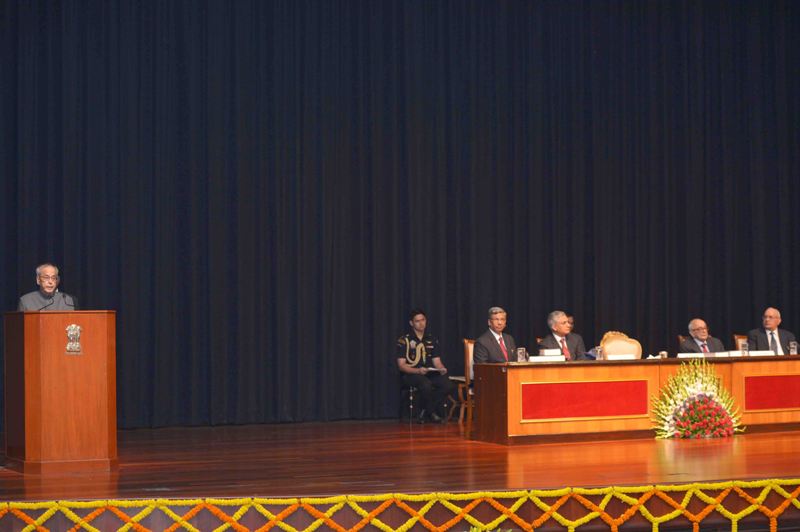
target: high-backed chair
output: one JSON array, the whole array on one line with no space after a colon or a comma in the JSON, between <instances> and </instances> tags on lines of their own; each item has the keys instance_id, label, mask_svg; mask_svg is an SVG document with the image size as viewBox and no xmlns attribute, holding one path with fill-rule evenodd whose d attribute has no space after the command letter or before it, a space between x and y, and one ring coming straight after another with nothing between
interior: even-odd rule
<instances>
[{"instance_id":1,"label":"high-backed chair","mask_svg":"<svg viewBox=\"0 0 800 532\"><path fill-rule=\"evenodd\" d=\"M448 378L456 384L456 397L450 396L453 402L448 412L447 421L450 422L454 414L456 407L459 407L459 421L460 423L463 416L463 411L465 407L464 402L465 393L463 393L463 389L466 384L468 377L463 375L456 376L448 373ZM465 371L468 371L468 367L465 360Z\"/></svg>"},{"instance_id":2,"label":"high-backed chair","mask_svg":"<svg viewBox=\"0 0 800 532\"><path fill-rule=\"evenodd\" d=\"M450 395L451 405L448 411L447 418L448 423L452 420L456 408L459 407L459 414L460 416L463 409L462 388L465 385L466 377L462 375L456 376L448 373L448 378L456 384L456 391L455 396Z\"/></svg>"},{"instance_id":3,"label":"high-backed chair","mask_svg":"<svg viewBox=\"0 0 800 532\"><path fill-rule=\"evenodd\" d=\"M535 342L534 351L529 354L534 355L539 355L539 353L541 349L541 345L540 345L543 339L543 337L535 337Z\"/></svg>"},{"instance_id":4,"label":"high-backed chair","mask_svg":"<svg viewBox=\"0 0 800 532\"><path fill-rule=\"evenodd\" d=\"M737 334L733 334L733 343L735 350L742 351L742 344L747 343L748 335Z\"/></svg>"},{"instance_id":5,"label":"high-backed chair","mask_svg":"<svg viewBox=\"0 0 800 532\"><path fill-rule=\"evenodd\" d=\"M474 396L472 387L473 369L473 353L475 340L464 338L462 340L464 355L464 361L465 375L462 377L458 376L449 378L457 383L457 404L459 407L459 423L463 423L465 416L467 420L468 430L471 426L472 414L474 406ZM451 415L453 411L451 408Z\"/></svg>"},{"instance_id":6,"label":"high-backed chair","mask_svg":"<svg viewBox=\"0 0 800 532\"><path fill-rule=\"evenodd\" d=\"M603 357L607 355L627 355L632 354L641 357L642 349L640 342L632 338L630 338L624 333L617 331L610 331L605 333L600 343Z\"/></svg>"},{"instance_id":7,"label":"high-backed chair","mask_svg":"<svg viewBox=\"0 0 800 532\"><path fill-rule=\"evenodd\" d=\"M683 335L678 334L677 337L678 347L678 351L680 351L680 347L683 343L683 342L687 340L688 337Z\"/></svg>"}]
</instances>

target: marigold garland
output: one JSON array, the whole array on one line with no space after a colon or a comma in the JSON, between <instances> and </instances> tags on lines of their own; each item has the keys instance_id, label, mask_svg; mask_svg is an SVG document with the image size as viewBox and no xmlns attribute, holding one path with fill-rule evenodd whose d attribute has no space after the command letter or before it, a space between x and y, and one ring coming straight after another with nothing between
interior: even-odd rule
<instances>
[{"instance_id":1,"label":"marigold garland","mask_svg":"<svg viewBox=\"0 0 800 532\"><path fill-rule=\"evenodd\" d=\"M111 512L124 523L117 530L150 530L142 521L154 511L173 520L170 530L197 530L187 521L205 509L221 522L215 531L247 529L239 521L252 509L269 521L258 530L280 529L293 532L297 530L284 520L301 508L317 519L302 531L310 531L323 527L338 530L346 530L336 519L336 513L347 506L363 518L352 530L359 530L367 526L386 531L406 531L417 525L432 531L463 530L466 526L483 531L509 527L532 531L552 520L572 532L593 521L600 520L615 532L638 514L651 523L653 532L676 518L682 518L692 523L692 530L698 531L705 517L714 514L729 520L732 532L737 532L741 520L757 511L766 517L771 531L776 532L780 518L788 508L800 509L800 479L739 481L669 485L496 492L405 494L392 494L314 498L176 499L22 502L0 503L0 525L30 531L44 531L50 519L60 513L74 523L72 530L98 531L92 524L105 511ZM407 522L391 526L379 519L382 513L392 507L408 514ZM435 524L426 517L435 504L452 511L454 517L441 524ZM489 522L482 522L469 512L483 502L496 510L498 515ZM586 509L587 513L572 519L561 514L560 510L571 499ZM528 501L543 512L532 522L527 522L516 513ZM654 515L646 504L654 498L665 502L671 510L661 515ZM734 513L724 506L730 496L749 505ZM611 514L606 510L613 501L619 501L629 506L621 513ZM772 508L764 504L770 495L778 495L783 499ZM697 500L705 506L689 511L690 504L697 505ZM425 503L417 510L405 503ZM361 507L366 503L379 505L371 510ZM82 518L75 510L92 510ZM41 514L27 515L28 511L38 512L44 510ZM276 507L277 515L266 507ZM746 490L759 490L756 496ZM130 516L121 509L133 510Z\"/></svg>"},{"instance_id":2,"label":"marigold garland","mask_svg":"<svg viewBox=\"0 0 800 532\"><path fill-rule=\"evenodd\" d=\"M740 425L740 415L729 392L724 388L712 365L707 363L704 359L694 359L688 363L681 364L676 375L670 377L660 391L660 395L651 399L654 413L653 426L657 439L677 438L696 438L727 437L744 430Z\"/></svg>"}]
</instances>

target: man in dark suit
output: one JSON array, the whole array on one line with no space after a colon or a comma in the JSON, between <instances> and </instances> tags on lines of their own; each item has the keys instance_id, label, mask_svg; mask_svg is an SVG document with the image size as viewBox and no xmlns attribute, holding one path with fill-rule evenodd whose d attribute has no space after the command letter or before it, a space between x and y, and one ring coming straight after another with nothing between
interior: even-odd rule
<instances>
[{"instance_id":1,"label":"man in dark suit","mask_svg":"<svg viewBox=\"0 0 800 532\"><path fill-rule=\"evenodd\" d=\"M696 318L689 321L688 328L690 338L685 339L679 346L679 351L683 353L693 352L694 353L712 353L725 351L724 346L720 340L714 337L710 336L707 325L702 319Z\"/></svg>"},{"instance_id":2,"label":"man in dark suit","mask_svg":"<svg viewBox=\"0 0 800 532\"><path fill-rule=\"evenodd\" d=\"M762 317L762 328L754 329L748 333L748 349L752 351L771 350L777 355L789 354L789 346L790 342L796 342L795 335L791 332L784 329L778 329L781 322L781 316L779 310L771 307L765 310Z\"/></svg>"},{"instance_id":3,"label":"man in dark suit","mask_svg":"<svg viewBox=\"0 0 800 532\"><path fill-rule=\"evenodd\" d=\"M565 357L567 361L581 360L586 359L586 350L582 337L576 333L572 333L572 326L569 321L569 316L563 311L557 310L550 313L547 318L547 323L552 333L543 338L539 345L540 349L559 349Z\"/></svg>"},{"instance_id":4,"label":"man in dark suit","mask_svg":"<svg viewBox=\"0 0 800 532\"><path fill-rule=\"evenodd\" d=\"M506 326L507 318L507 314L505 310L500 307L491 307L488 313L488 321L489 329L476 340L473 352L473 359L474 363L483 363L487 362L496 363L502 363L516 360L516 346L513 336L503 332Z\"/></svg>"}]
</instances>

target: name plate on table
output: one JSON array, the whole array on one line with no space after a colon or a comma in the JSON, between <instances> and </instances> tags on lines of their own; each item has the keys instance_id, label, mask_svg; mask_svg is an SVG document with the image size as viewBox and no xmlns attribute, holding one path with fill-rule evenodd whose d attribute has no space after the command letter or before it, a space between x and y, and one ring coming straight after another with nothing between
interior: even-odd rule
<instances>
[{"instance_id":1,"label":"name plate on table","mask_svg":"<svg viewBox=\"0 0 800 532\"><path fill-rule=\"evenodd\" d=\"M609 361L635 360L640 360L641 356L636 354L630 353L632 354L608 354L604 355L604 360Z\"/></svg>"},{"instance_id":2,"label":"name plate on table","mask_svg":"<svg viewBox=\"0 0 800 532\"><path fill-rule=\"evenodd\" d=\"M534 362L538 363L543 362L562 362L566 361L565 357L562 353L558 355L548 355L530 356L528 360L530 362ZM561 352L558 350L554 350L557 351Z\"/></svg>"},{"instance_id":3,"label":"name plate on table","mask_svg":"<svg viewBox=\"0 0 800 532\"><path fill-rule=\"evenodd\" d=\"M730 352L724 351L722 352L700 353L690 352L678 353L676 358L724 358L732 356L739 356L741 352L737 351Z\"/></svg>"},{"instance_id":4,"label":"name plate on table","mask_svg":"<svg viewBox=\"0 0 800 532\"><path fill-rule=\"evenodd\" d=\"M774 352L771 350L760 350L756 351L749 351L749 356L776 356Z\"/></svg>"}]
</instances>

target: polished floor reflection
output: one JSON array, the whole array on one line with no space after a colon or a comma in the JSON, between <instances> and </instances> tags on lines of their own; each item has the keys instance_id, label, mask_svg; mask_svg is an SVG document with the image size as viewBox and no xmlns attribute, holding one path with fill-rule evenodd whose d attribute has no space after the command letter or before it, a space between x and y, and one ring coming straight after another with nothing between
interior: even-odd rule
<instances>
[{"instance_id":1,"label":"polished floor reflection","mask_svg":"<svg viewBox=\"0 0 800 532\"><path fill-rule=\"evenodd\" d=\"M681 484L690 482L776 478L800 478L800 465L796 458L800 432L781 432L738 435L728 439L661 441L652 439L503 446L464 439L459 425L410 425L393 421L372 421L119 431L119 469L111 473L50 476L26 476L0 467L0 501L109 498L291 496L387 493L450 492L620 485Z\"/></svg>"}]
</instances>

